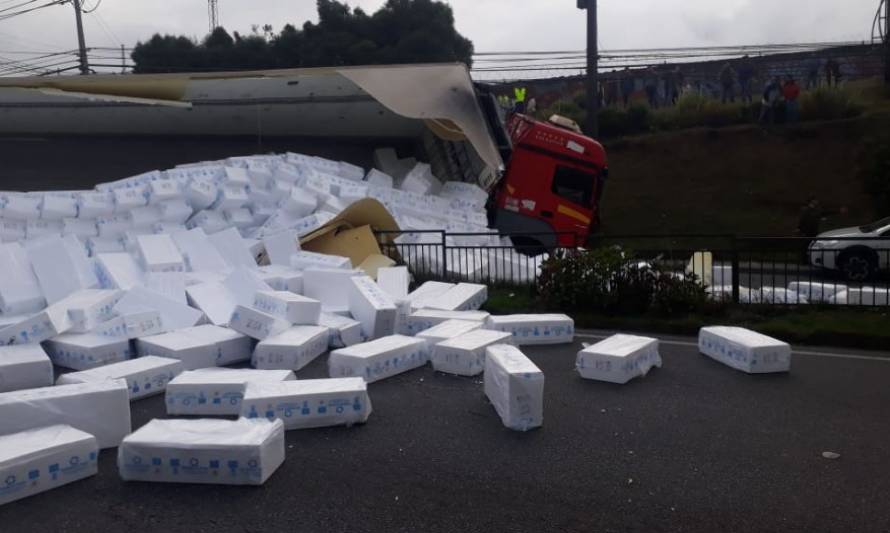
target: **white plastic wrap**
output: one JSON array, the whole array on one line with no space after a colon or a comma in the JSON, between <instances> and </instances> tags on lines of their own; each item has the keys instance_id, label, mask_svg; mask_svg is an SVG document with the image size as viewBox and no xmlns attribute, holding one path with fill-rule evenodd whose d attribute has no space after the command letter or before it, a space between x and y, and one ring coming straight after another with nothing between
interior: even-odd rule
<instances>
[{"instance_id":1,"label":"white plastic wrap","mask_svg":"<svg viewBox=\"0 0 890 533\"><path fill-rule=\"evenodd\" d=\"M313 299L286 291L257 291L253 304L254 308L284 320L294 325L317 325L321 311L321 302Z\"/></svg>"},{"instance_id":2,"label":"white plastic wrap","mask_svg":"<svg viewBox=\"0 0 890 533\"><path fill-rule=\"evenodd\" d=\"M122 380L109 380L101 382L55 386L4 393L0 394L0 435L56 424L67 424L96 437L101 449L115 447L131 430L129 397L126 382Z\"/></svg>"},{"instance_id":3,"label":"white plastic wrap","mask_svg":"<svg viewBox=\"0 0 890 533\"><path fill-rule=\"evenodd\" d=\"M800 294L808 301L814 303L831 303L832 299L840 292L847 291L848 287L846 285L830 282L791 282L788 287L789 291Z\"/></svg>"},{"instance_id":4,"label":"white plastic wrap","mask_svg":"<svg viewBox=\"0 0 890 533\"><path fill-rule=\"evenodd\" d=\"M351 378L303 380L274 383L269 382L248 384L242 404L241 416L248 418L265 418L269 420L280 419L284 424L286 430L303 429L344 425L349 426L366 422L372 410L366 382L361 378Z\"/></svg>"},{"instance_id":5,"label":"white plastic wrap","mask_svg":"<svg viewBox=\"0 0 890 533\"><path fill-rule=\"evenodd\" d=\"M249 420L241 418L235 421L221 420L153 420L126 438L118 450L118 467L122 480L133 481L196 483L231 485L262 485L284 461L285 453L284 429L281 421Z\"/></svg>"},{"instance_id":6,"label":"white plastic wrap","mask_svg":"<svg viewBox=\"0 0 890 533\"><path fill-rule=\"evenodd\" d=\"M9 346L0 347L0 393L35 388L51 386L53 382L53 367L51 361L39 343L31 345Z\"/></svg>"},{"instance_id":7,"label":"white plastic wrap","mask_svg":"<svg viewBox=\"0 0 890 533\"><path fill-rule=\"evenodd\" d=\"M429 348L426 340L398 335L394 335L369 342L335 350L330 355L328 360L330 377L334 378L343 377L363 377L369 384L422 366L429 360Z\"/></svg>"},{"instance_id":8,"label":"white plastic wrap","mask_svg":"<svg viewBox=\"0 0 890 533\"><path fill-rule=\"evenodd\" d=\"M128 339L104 336L91 333L82 334L72 333L67 333L56 337L44 343L47 353L55 365L76 370L86 370L97 367L128 360L135 354Z\"/></svg>"},{"instance_id":9,"label":"white plastic wrap","mask_svg":"<svg viewBox=\"0 0 890 533\"><path fill-rule=\"evenodd\" d=\"M429 344L431 350L437 344L446 340L463 336L475 330L482 328L483 323L477 321L447 320L416 335L416 338L420 338L426 340Z\"/></svg>"},{"instance_id":10,"label":"white plastic wrap","mask_svg":"<svg viewBox=\"0 0 890 533\"><path fill-rule=\"evenodd\" d=\"M283 381L296 379L292 371L284 370L267 370L214 368L183 372L167 384L165 401L168 415L204 415L211 416L239 414L246 383L253 381Z\"/></svg>"},{"instance_id":11,"label":"white plastic wrap","mask_svg":"<svg viewBox=\"0 0 890 533\"><path fill-rule=\"evenodd\" d=\"M425 303L427 308L452 311L465 311L478 310L488 299L487 286L478 284L466 283L460 283L438 297L432 298Z\"/></svg>"},{"instance_id":12,"label":"white plastic wrap","mask_svg":"<svg viewBox=\"0 0 890 533\"><path fill-rule=\"evenodd\" d=\"M70 373L61 375L57 381L57 385L62 385L80 383L91 383L121 379L126 381L131 401L163 393L167 383L183 372L183 366L181 360L152 356L145 356L84 371Z\"/></svg>"},{"instance_id":13,"label":"white plastic wrap","mask_svg":"<svg viewBox=\"0 0 890 533\"><path fill-rule=\"evenodd\" d=\"M743 328L719 326L715 327L701 328L699 335L699 349L701 353L735 369L750 373L763 373L786 372L790 371L791 363L791 349L789 344Z\"/></svg>"},{"instance_id":14,"label":"white plastic wrap","mask_svg":"<svg viewBox=\"0 0 890 533\"><path fill-rule=\"evenodd\" d=\"M262 369L283 369L297 371L302 369L327 350L330 342L330 328L319 326L295 326L277 335L268 338L258 343L253 352L252 363L255 368Z\"/></svg>"},{"instance_id":15,"label":"white plastic wrap","mask_svg":"<svg viewBox=\"0 0 890 533\"><path fill-rule=\"evenodd\" d=\"M628 335L615 335L594 345L588 347L578 352L576 360L576 368L582 378L619 384L623 384L637 377L645 377L654 366L659 368L663 365L659 352L659 344L657 339Z\"/></svg>"},{"instance_id":16,"label":"white plastic wrap","mask_svg":"<svg viewBox=\"0 0 890 533\"><path fill-rule=\"evenodd\" d=\"M67 425L52 425L48 426L0 436L0 477L4 482L0 487L0 505L21 499L65 485L97 474L98 468L97 460L99 449L96 437Z\"/></svg>"},{"instance_id":17,"label":"white plastic wrap","mask_svg":"<svg viewBox=\"0 0 890 533\"><path fill-rule=\"evenodd\" d=\"M510 333L478 329L463 335L440 342L432 347L431 354L432 366L436 371L465 376L475 376L481 374L485 368L485 357L487 347L497 344L512 344L512 337Z\"/></svg>"},{"instance_id":18,"label":"white plastic wrap","mask_svg":"<svg viewBox=\"0 0 890 533\"><path fill-rule=\"evenodd\" d=\"M488 318L486 328L494 330L512 333L516 344L521 346L527 345L561 344L574 342L574 322L571 317L561 314L541 314L539 315L518 315L492 316Z\"/></svg>"},{"instance_id":19,"label":"white plastic wrap","mask_svg":"<svg viewBox=\"0 0 890 533\"><path fill-rule=\"evenodd\" d=\"M490 316L489 312L479 311L446 311L430 309L421 309L412 313L407 320L407 327L408 335L416 335L441 323L450 320L477 321L484 324Z\"/></svg>"},{"instance_id":20,"label":"white plastic wrap","mask_svg":"<svg viewBox=\"0 0 890 533\"><path fill-rule=\"evenodd\" d=\"M527 431L543 425L543 401L545 377L542 371L515 346L502 344L490 346L486 349L484 379L484 391L507 428L519 431Z\"/></svg>"}]
</instances>

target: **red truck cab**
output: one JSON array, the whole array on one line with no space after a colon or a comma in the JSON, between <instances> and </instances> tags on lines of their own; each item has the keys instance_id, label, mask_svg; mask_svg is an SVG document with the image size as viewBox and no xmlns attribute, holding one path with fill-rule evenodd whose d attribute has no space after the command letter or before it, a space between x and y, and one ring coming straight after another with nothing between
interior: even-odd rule
<instances>
[{"instance_id":1,"label":"red truck cab","mask_svg":"<svg viewBox=\"0 0 890 533\"><path fill-rule=\"evenodd\" d=\"M546 247L585 245L588 236L599 225L599 203L607 174L607 163L605 150L600 143L575 131L549 123L536 120L524 115L515 114L507 121L506 128L512 142L512 152L505 174L498 187L495 197L495 218L498 229L505 233L523 233L533 235L537 243Z\"/></svg>"}]
</instances>

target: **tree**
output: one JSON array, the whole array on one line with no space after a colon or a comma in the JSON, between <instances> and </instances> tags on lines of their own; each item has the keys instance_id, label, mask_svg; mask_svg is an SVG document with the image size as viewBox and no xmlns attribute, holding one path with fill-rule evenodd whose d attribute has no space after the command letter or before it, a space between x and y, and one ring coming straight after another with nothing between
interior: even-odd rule
<instances>
[{"instance_id":1,"label":"tree","mask_svg":"<svg viewBox=\"0 0 890 533\"><path fill-rule=\"evenodd\" d=\"M337 0L317 0L318 23L306 22L301 29L287 23L276 35L271 25L252 25L252 35L243 36L235 32L231 36L224 28L215 28L200 44L183 37L155 35L145 43L138 43L132 55L136 72L171 72L187 70L235 70L375 64L461 62L471 65L474 44L456 31L451 7L439 0L390 0L371 16L360 8L353 9Z\"/></svg>"}]
</instances>

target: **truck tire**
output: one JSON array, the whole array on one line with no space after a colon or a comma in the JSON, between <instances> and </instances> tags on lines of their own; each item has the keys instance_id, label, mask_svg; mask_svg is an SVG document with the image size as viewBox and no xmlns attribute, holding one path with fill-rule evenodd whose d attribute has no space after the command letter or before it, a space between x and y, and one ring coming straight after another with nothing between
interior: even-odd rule
<instances>
[{"instance_id":1,"label":"truck tire","mask_svg":"<svg viewBox=\"0 0 890 533\"><path fill-rule=\"evenodd\" d=\"M878 259L874 251L866 248L856 248L845 250L838 259L838 267L847 280L853 282L865 282L875 277L878 272Z\"/></svg>"}]
</instances>

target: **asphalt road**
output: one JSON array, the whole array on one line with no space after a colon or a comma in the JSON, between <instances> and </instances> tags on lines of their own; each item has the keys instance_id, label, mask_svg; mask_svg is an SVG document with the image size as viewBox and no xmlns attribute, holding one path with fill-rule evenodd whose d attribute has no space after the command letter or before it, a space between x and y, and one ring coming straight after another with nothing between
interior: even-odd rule
<instances>
[{"instance_id":1,"label":"asphalt road","mask_svg":"<svg viewBox=\"0 0 890 533\"><path fill-rule=\"evenodd\" d=\"M435 374L429 366L369 386L374 412L365 426L288 432L286 462L263 487L242 487L125 483L118 478L114 450L101 453L99 475L57 490L0 507L1 532L319 532L436 532L783 531L890 531L890 427L887 415L890 402L890 361L844 352L835 357L796 353L790 375L749 376L700 356L689 338L661 346L665 366L624 387L579 379L572 367L582 337L575 345L525 349L546 375L544 427L524 434L505 429L484 395L481 380ZM163 398L155 397L132 404L134 428L164 414ZM303 378L324 376L326 356L298 374ZM823 450L842 454L837 461L822 458Z\"/></svg>"}]
</instances>

